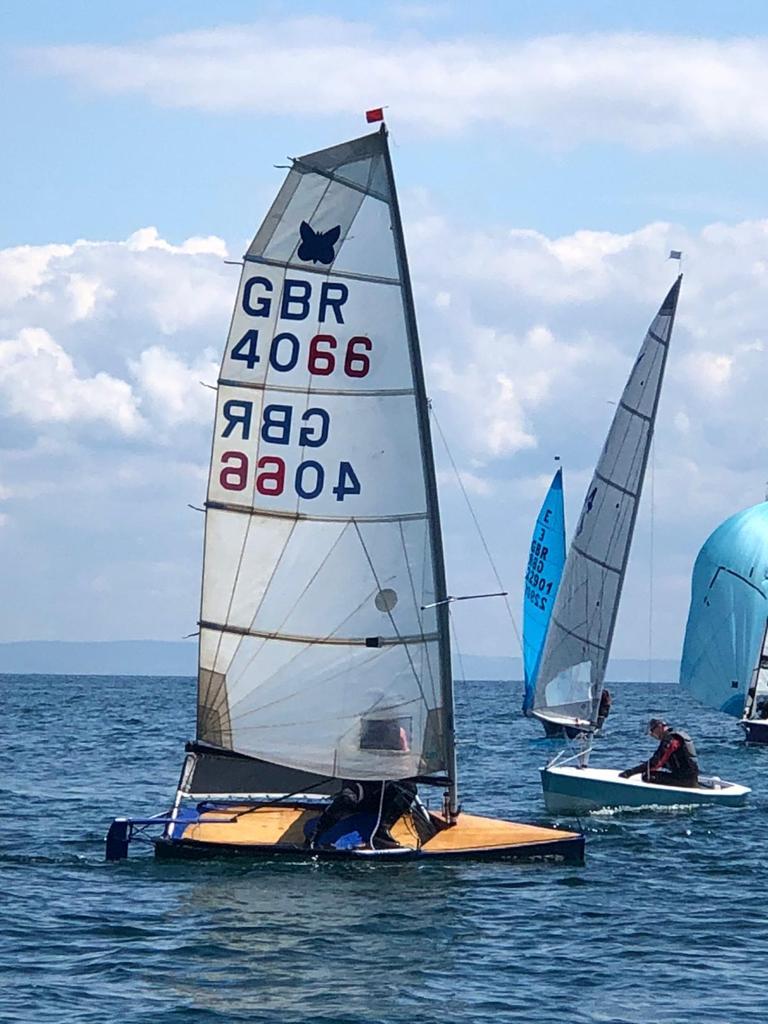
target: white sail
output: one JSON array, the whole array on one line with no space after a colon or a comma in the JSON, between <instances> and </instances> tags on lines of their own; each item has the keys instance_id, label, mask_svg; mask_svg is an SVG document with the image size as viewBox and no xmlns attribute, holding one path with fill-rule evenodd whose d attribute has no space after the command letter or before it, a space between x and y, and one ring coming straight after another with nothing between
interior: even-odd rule
<instances>
[{"instance_id":1,"label":"white sail","mask_svg":"<svg viewBox=\"0 0 768 1024\"><path fill-rule=\"evenodd\" d=\"M446 771L453 775L452 696L446 605L421 610L446 598L427 408L406 262L385 131L300 158L295 162L246 256L220 377L207 505L200 639L198 739L276 764L334 778L393 779Z\"/></svg>"},{"instance_id":2,"label":"white sail","mask_svg":"<svg viewBox=\"0 0 768 1024\"><path fill-rule=\"evenodd\" d=\"M768 705L768 624L764 632L759 656L753 674L744 709L744 718L764 718L766 709Z\"/></svg>"},{"instance_id":3,"label":"white sail","mask_svg":"<svg viewBox=\"0 0 768 1024\"><path fill-rule=\"evenodd\" d=\"M602 452L589 488L568 556L556 600L537 677L534 711L537 716L561 724L589 727L596 725L597 713L645 473L681 281L678 277L649 329L621 397Z\"/></svg>"}]
</instances>

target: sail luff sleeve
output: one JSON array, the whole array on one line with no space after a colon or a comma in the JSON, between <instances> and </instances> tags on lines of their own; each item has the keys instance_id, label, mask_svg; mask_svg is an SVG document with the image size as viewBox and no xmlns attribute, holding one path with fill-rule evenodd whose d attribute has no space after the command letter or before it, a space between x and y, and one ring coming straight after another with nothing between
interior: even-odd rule
<instances>
[{"instance_id":1,"label":"sail luff sleeve","mask_svg":"<svg viewBox=\"0 0 768 1024\"><path fill-rule=\"evenodd\" d=\"M432 511L429 474L423 458L423 404L412 355L412 300L395 240L399 238L385 138L379 132L296 160L246 255L219 381L207 504L200 638L200 740L283 767L333 778L396 779L450 771L444 735L446 689L431 684L444 660L443 622L435 609L421 610L445 594L441 555L433 528L424 536Z\"/></svg>"},{"instance_id":2,"label":"sail luff sleeve","mask_svg":"<svg viewBox=\"0 0 768 1024\"><path fill-rule=\"evenodd\" d=\"M549 627L537 679L533 710L540 717L588 728L594 728L613 635L655 423L681 281L679 276L662 304L645 337L620 400L589 488L569 552Z\"/></svg>"}]
</instances>

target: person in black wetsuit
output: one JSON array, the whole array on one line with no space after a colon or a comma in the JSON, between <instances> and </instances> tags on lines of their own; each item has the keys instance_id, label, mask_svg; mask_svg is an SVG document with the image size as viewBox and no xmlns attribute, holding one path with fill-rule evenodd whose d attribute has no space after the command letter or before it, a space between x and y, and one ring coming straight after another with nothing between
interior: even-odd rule
<instances>
[{"instance_id":1,"label":"person in black wetsuit","mask_svg":"<svg viewBox=\"0 0 768 1024\"><path fill-rule=\"evenodd\" d=\"M698 785L699 770L695 747L690 736L682 730L673 729L663 720L654 718L650 720L648 732L660 743L652 757L633 768L620 772L620 777L625 778L642 773L644 781L663 784L694 788Z\"/></svg>"},{"instance_id":2,"label":"person in black wetsuit","mask_svg":"<svg viewBox=\"0 0 768 1024\"><path fill-rule=\"evenodd\" d=\"M417 799L417 785L408 781L366 781L344 780L340 791L324 811L318 820L309 843L312 847L321 845L322 835L343 819L354 814L365 813L376 815L380 822L371 840L371 845L376 849L399 847L389 830L401 816L411 810Z\"/></svg>"}]
</instances>

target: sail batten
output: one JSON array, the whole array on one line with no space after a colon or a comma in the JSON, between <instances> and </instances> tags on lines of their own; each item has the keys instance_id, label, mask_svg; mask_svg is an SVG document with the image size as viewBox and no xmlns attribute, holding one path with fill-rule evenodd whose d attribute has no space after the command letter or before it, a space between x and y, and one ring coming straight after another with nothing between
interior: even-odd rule
<instances>
[{"instance_id":1,"label":"sail batten","mask_svg":"<svg viewBox=\"0 0 768 1024\"><path fill-rule=\"evenodd\" d=\"M217 408L208 492L200 637L198 739L283 767L334 778L391 779L447 772L455 785L448 620L441 611L422 608L446 596L427 408L410 283L385 133L376 133L296 160L245 257L217 391Z\"/></svg>"},{"instance_id":2,"label":"sail batten","mask_svg":"<svg viewBox=\"0 0 768 1024\"><path fill-rule=\"evenodd\" d=\"M247 254L243 257L244 261L276 267L299 270L303 273L322 275L328 273L323 268L307 267L297 263L285 263L275 260L262 258ZM334 274L335 278L365 281L370 283L390 285L400 287L402 281L398 278L360 274L349 271L336 270Z\"/></svg>"},{"instance_id":3,"label":"sail batten","mask_svg":"<svg viewBox=\"0 0 768 1024\"><path fill-rule=\"evenodd\" d=\"M654 422L652 416L643 413L629 405L624 401L620 401L618 406L630 415L641 419L648 423Z\"/></svg>"},{"instance_id":4,"label":"sail batten","mask_svg":"<svg viewBox=\"0 0 768 1024\"><path fill-rule=\"evenodd\" d=\"M622 493L634 499L638 498L638 492L634 491L622 486L614 480L604 475L598 471L595 471L594 478Z\"/></svg>"},{"instance_id":5,"label":"sail batten","mask_svg":"<svg viewBox=\"0 0 768 1024\"><path fill-rule=\"evenodd\" d=\"M293 643L310 644L326 644L348 646L382 647L397 644L415 644L437 641L438 633L426 634L417 634L409 636L398 636L394 638L370 637L350 637L336 636L300 635L276 631L263 631L214 622L202 621L198 625L203 628L221 632L266 639L277 639Z\"/></svg>"},{"instance_id":6,"label":"sail batten","mask_svg":"<svg viewBox=\"0 0 768 1024\"><path fill-rule=\"evenodd\" d=\"M607 571L621 574L622 570L621 566L612 565L587 552L575 544L572 544L573 550L583 558L603 568Z\"/></svg>"},{"instance_id":7,"label":"sail batten","mask_svg":"<svg viewBox=\"0 0 768 1024\"><path fill-rule=\"evenodd\" d=\"M288 394L298 394L307 397L311 395L341 395L350 394L350 390L313 387L310 392L305 388L284 386L271 383L262 383L238 381L223 378L217 381L218 386L265 391L266 390L280 392ZM356 397L385 397L410 396L415 394L414 389L410 388L402 388L400 389L361 389L353 392Z\"/></svg>"},{"instance_id":8,"label":"sail batten","mask_svg":"<svg viewBox=\"0 0 768 1024\"><path fill-rule=\"evenodd\" d=\"M536 680L534 714L560 724L594 727L615 625L653 433L681 280L679 276L648 330L621 397L587 493L574 538L571 543Z\"/></svg>"},{"instance_id":9,"label":"sail batten","mask_svg":"<svg viewBox=\"0 0 768 1024\"><path fill-rule=\"evenodd\" d=\"M206 501L205 509L224 511L252 516L259 516L293 520L298 520L316 522L349 522L345 516L322 516L296 512L287 512L260 507L242 506L230 503L211 501ZM357 522L373 523L425 521L428 517L426 512L419 513L406 513L399 515L369 516L361 516L355 517Z\"/></svg>"}]
</instances>

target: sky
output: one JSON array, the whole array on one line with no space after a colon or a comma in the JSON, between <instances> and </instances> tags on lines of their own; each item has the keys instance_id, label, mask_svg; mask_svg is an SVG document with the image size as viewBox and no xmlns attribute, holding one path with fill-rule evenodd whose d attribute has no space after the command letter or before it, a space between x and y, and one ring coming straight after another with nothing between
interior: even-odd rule
<instances>
[{"instance_id":1,"label":"sky","mask_svg":"<svg viewBox=\"0 0 768 1024\"><path fill-rule=\"evenodd\" d=\"M682 249L684 279L654 448L614 642L616 657L680 656L695 553L722 518L765 498L768 463L766 316L768 293L768 204L764 171L768 145L768 7L759 2L597 2L280 3L204 2L105 4L0 1L0 113L3 143L0 190L0 639L178 639L197 629L201 557L204 500L212 424L214 384L236 291L239 260L282 181L286 159L365 133L364 110L385 104L411 265L429 395L519 623L523 573L533 522L559 455L564 468L567 524L573 527L616 402L648 325L679 269L667 253ZM445 449L436 444L450 593L467 594L497 589ZM477 655L520 653L503 601L457 605L454 620L460 649Z\"/></svg>"}]
</instances>

